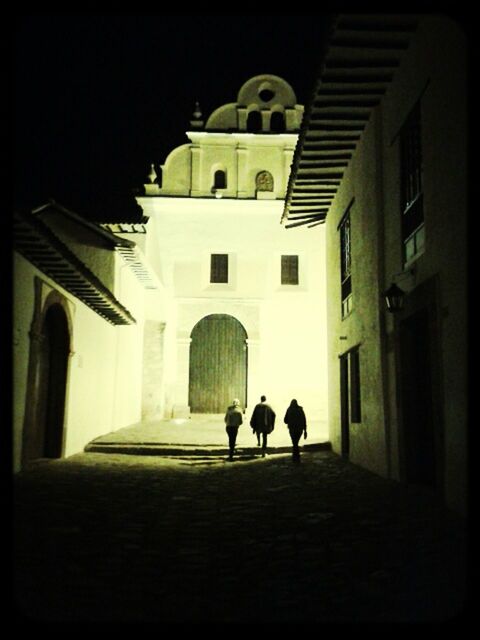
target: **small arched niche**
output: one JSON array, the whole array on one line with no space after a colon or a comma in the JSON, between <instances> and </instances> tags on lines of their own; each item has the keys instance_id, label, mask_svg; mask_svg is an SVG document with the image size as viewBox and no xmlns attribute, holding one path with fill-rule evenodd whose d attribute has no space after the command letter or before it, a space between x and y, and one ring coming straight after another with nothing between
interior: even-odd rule
<instances>
[{"instance_id":1,"label":"small arched niche","mask_svg":"<svg viewBox=\"0 0 480 640\"><path fill-rule=\"evenodd\" d=\"M218 169L214 171L213 178L213 189L225 189L227 186L227 174L226 170L222 169Z\"/></svg>"},{"instance_id":2,"label":"small arched niche","mask_svg":"<svg viewBox=\"0 0 480 640\"><path fill-rule=\"evenodd\" d=\"M247 120L247 132L253 133L262 131L262 120L261 111L253 110L248 113Z\"/></svg>"},{"instance_id":3,"label":"small arched niche","mask_svg":"<svg viewBox=\"0 0 480 640\"><path fill-rule=\"evenodd\" d=\"M274 180L272 175L269 171L263 170L258 172L255 179L255 189L257 198L268 197L272 195L274 191Z\"/></svg>"},{"instance_id":4,"label":"small arched niche","mask_svg":"<svg viewBox=\"0 0 480 640\"><path fill-rule=\"evenodd\" d=\"M274 111L271 113L270 124L270 130L275 133L282 133L286 131L285 114L281 111Z\"/></svg>"}]
</instances>

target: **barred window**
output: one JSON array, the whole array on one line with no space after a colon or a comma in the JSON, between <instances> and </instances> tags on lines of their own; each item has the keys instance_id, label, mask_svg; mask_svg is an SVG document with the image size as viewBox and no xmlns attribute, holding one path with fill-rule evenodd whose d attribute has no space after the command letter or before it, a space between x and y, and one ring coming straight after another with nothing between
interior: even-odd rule
<instances>
[{"instance_id":1,"label":"barred window","mask_svg":"<svg viewBox=\"0 0 480 640\"><path fill-rule=\"evenodd\" d=\"M281 285L299 285L299 270L298 255L281 255Z\"/></svg>"},{"instance_id":2,"label":"barred window","mask_svg":"<svg viewBox=\"0 0 480 640\"><path fill-rule=\"evenodd\" d=\"M407 119L400 133L401 173L401 199L403 254L405 264L423 250L425 237L424 230L424 223L422 177L421 121L420 103L417 103Z\"/></svg>"},{"instance_id":3,"label":"barred window","mask_svg":"<svg viewBox=\"0 0 480 640\"><path fill-rule=\"evenodd\" d=\"M342 318L350 313L352 306L352 291L351 268L351 232L350 213L348 212L343 219L340 228L340 250L341 254L340 258L341 270L341 289L342 311Z\"/></svg>"},{"instance_id":4,"label":"barred window","mask_svg":"<svg viewBox=\"0 0 480 640\"><path fill-rule=\"evenodd\" d=\"M211 254L210 283L228 283L228 254Z\"/></svg>"}]
</instances>

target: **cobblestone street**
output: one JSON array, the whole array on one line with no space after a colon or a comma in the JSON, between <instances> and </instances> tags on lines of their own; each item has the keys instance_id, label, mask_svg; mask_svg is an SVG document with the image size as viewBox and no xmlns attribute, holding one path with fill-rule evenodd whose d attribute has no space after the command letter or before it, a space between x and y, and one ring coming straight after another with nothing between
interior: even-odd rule
<instances>
[{"instance_id":1,"label":"cobblestone street","mask_svg":"<svg viewBox=\"0 0 480 640\"><path fill-rule=\"evenodd\" d=\"M26 619L54 621L130 621L176 623L272 622L433 621L448 619L462 609L465 593L465 534L461 520L443 508L429 493L385 480L348 463L329 451L303 453L301 464L292 464L289 454L247 457L228 464L223 456L162 457L96 453L81 453L62 460L37 462L15 478L15 580L17 613Z\"/></svg>"}]
</instances>

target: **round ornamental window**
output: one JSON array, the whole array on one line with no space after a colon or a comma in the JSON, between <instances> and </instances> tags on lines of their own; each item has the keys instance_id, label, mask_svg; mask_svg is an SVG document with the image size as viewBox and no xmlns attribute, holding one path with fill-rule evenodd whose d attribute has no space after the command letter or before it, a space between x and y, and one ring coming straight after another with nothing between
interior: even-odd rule
<instances>
[{"instance_id":1,"label":"round ornamental window","mask_svg":"<svg viewBox=\"0 0 480 640\"><path fill-rule=\"evenodd\" d=\"M275 95L275 92L270 89L264 88L259 91L259 96L263 102L267 102L271 100Z\"/></svg>"}]
</instances>

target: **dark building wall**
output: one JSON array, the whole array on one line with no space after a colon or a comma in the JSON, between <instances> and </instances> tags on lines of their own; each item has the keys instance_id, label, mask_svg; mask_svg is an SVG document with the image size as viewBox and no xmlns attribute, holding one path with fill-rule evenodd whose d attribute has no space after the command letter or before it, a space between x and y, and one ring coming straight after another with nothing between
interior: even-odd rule
<instances>
[{"instance_id":1,"label":"dark building wall","mask_svg":"<svg viewBox=\"0 0 480 640\"><path fill-rule=\"evenodd\" d=\"M379 113L374 111L346 172L326 222L327 244L327 273L329 368L329 415L330 437L335 450L341 452L340 357L355 347L359 348L361 420L354 423L349 415L349 456L350 460L383 475L387 475L384 423L382 354L381 347L381 319L383 311L380 306L378 278L382 247L379 238L381 228L379 218L379 198L382 176L380 164L376 162L376 153L379 142ZM340 235L338 227L348 207L351 227L351 248L352 312L342 319L340 276ZM349 377L349 389L351 389L351 371Z\"/></svg>"},{"instance_id":2,"label":"dark building wall","mask_svg":"<svg viewBox=\"0 0 480 640\"><path fill-rule=\"evenodd\" d=\"M402 269L399 203L400 150L398 133L415 103L420 101L425 233L425 251L410 266L416 270L413 276L398 280L398 284L407 291L411 299L403 314L395 320L387 316L390 351L390 396L393 468L395 476L401 477L404 472L400 391L396 376L401 375L394 349L399 347L397 331L408 315L420 311L420 306L429 306L431 355L436 374L433 391L436 429L441 441L437 448L438 464L441 469L440 489L449 505L464 512L466 505L467 397L466 361L467 345L466 340L467 318L466 298L467 214L467 84L466 37L457 24L442 16L429 16L422 20L383 103L384 129L385 221L385 283ZM424 294L418 295L423 286Z\"/></svg>"},{"instance_id":3,"label":"dark building wall","mask_svg":"<svg viewBox=\"0 0 480 640\"><path fill-rule=\"evenodd\" d=\"M440 16L422 17L381 104L374 109L344 176L326 222L329 354L329 422L333 448L341 452L340 368L339 356L359 344L361 392L361 423L349 424L349 456L352 461L381 474L404 481L430 484L452 508L462 512L466 510L466 454L467 450L466 377L466 218L467 167L466 162L467 127L466 116L466 41L457 25ZM425 250L405 265L403 258L401 199L400 131L413 107L420 100ZM350 209L353 307L347 318L341 318L339 222L354 198ZM382 293L395 281L406 293L404 311L394 315L387 312ZM432 464L429 479L416 475L415 466ZM424 337L421 353L414 334L420 331ZM418 380L417 388L408 381L414 372ZM415 402L421 403L418 412L413 410Z\"/></svg>"}]
</instances>

